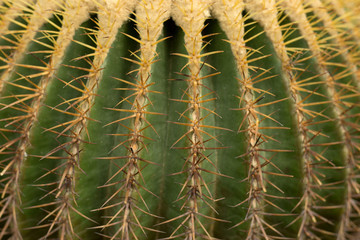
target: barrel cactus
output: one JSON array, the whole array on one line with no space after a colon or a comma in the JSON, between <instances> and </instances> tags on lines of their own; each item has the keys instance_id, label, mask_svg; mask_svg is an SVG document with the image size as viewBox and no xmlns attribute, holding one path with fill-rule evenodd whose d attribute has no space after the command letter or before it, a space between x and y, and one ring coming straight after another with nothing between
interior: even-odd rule
<instances>
[{"instance_id":1,"label":"barrel cactus","mask_svg":"<svg viewBox=\"0 0 360 240\"><path fill-rule=\"evenodd\" d=\"M360 239L359 171L360 149L360 86L359 53L360 31L360 1L335 0L1 0L0 41L0 176L0 239L275 239Z\"/></svg>"}]
</instances>

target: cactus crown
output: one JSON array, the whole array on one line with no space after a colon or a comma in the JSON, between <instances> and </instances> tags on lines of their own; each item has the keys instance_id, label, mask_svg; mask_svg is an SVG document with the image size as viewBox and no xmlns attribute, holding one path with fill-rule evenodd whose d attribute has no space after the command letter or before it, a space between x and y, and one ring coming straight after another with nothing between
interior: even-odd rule
<instances>
[{"instance_id":1,"label":"cactus crown","mask_svg":"<svg viewBox=\"0 0 360 240\"><path fill-rule=\"evenodd\" d=\"M5 0L1 0L0 41L0 157L0 215L0 239L194 239L348 239L358 237L360 216L358 175L360 151L359 100L360 95L359 46L360 38L360 1L322 0Z\"/></svg>"}]
</instances>

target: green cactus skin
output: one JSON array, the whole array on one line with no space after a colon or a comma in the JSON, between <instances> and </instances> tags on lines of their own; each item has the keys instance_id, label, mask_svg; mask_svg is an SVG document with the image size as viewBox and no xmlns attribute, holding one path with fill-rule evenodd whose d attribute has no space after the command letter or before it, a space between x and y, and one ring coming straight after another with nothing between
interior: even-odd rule
<instances>
[{"instance_id":1,"label":"green cactus skin","mask_svg":"<svg viewBox=\"0 0 360 240\"><path fill-rule=\"evenodd\" d=\"M191 239L333 239L340 240L360 238L359 170L360 146L360 73L359 66L360 20L360 2L355 0L21 0L2 0L0 11L0 194L0 239Z\"/></svg>"}]
</instances>

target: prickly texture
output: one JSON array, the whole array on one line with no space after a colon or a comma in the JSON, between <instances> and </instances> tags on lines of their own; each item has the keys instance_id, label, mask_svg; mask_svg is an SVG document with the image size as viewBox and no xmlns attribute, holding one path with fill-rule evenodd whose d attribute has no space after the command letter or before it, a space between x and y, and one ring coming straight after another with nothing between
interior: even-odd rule
<instances>
[{"instance_id":1,"label":"prickly texture","mask_svg":"<svg viewBox=\"0 0 360 240\"><path fill-rule=\"evenodd\" d=\"M0 9L0 192L0 239L281 239L356 239L360 236L359 175L360 142L359 1L321 0L49 0L3 0Z\"/></svg>"}]
</instances>

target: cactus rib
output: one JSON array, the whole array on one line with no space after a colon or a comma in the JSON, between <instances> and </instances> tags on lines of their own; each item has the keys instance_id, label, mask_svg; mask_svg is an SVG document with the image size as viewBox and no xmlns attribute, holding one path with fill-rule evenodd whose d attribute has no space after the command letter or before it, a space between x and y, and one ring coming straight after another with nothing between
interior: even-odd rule
<instances>
[{"instance_id":1,"label":"cactus rib","mask_svg":"<svg viewBox=\"0 0 360 240\"><path fill-rule=\"evenodd\" d=\"M197 239L356 239L360 234L359 190L360 118L359 26L357 15L359 1L323 0L34 0L1 0L0 13L0 239L19 239Z\"/></svg>"}]
</instances>

